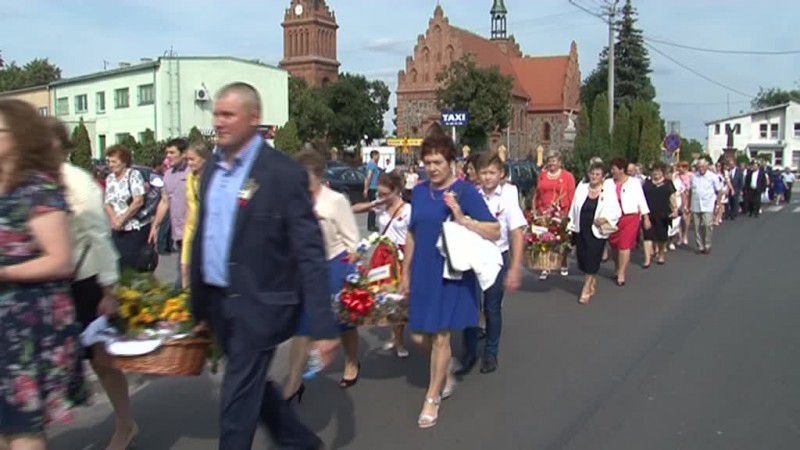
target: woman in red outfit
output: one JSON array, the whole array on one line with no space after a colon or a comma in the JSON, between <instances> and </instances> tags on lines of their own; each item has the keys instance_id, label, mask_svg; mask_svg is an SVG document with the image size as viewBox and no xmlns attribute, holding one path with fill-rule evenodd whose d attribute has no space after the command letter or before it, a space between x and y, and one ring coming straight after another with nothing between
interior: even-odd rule
<instances>
[{"instance_id":1,"label":"woman in red outfit","mask_svg":"<svg viewBox=\"0 0 800 450\"><path fill-rule=\"evenodd\" d=\"M639 229L642 224L646 230L650 230L651 226L649 215L650 211L641 184L638 179L629 177L626 173L628 162L623 158L615 158L612 162L611 173L615 183L618 197L623 214L617 225L618 229L609 239L610 247L615 251L616 281L619 286L624 286L627 268L630 262L630 251L637 245Z\"/></svg>"},{"instance_id":2,"label":"woman in red outfit","mask_svg":"<svg viewBox=\"0 0 800 450\"><path fill-rule=\"evenodd\" d=\"M566 218L574 196L576 185L574 176L568 171L562 168L561 154L557 152L550 152L547 157L546 170L539 177L533 197L533 204L537 215L551 214L554 210L559 217ZM568 276L566 256L562 262L561 275ZM543 280L550 274L544 270L539 278Z\"/></svg>"}]
</instances>

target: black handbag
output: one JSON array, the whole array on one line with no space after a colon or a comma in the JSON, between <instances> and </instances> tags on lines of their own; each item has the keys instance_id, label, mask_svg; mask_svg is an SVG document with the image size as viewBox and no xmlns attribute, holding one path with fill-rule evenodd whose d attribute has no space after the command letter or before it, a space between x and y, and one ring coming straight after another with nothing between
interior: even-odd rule
<instances>
[{"instance_id":1,"label":"black handbag","mask_svg":"<svg viewBox=\"0 0 800 450\"><path fill-rule=\"evenodd\" d=\"M144 247L139 255L138 259L136 263L136 270L140 272L154 272L158 266L159 258L158 254L154 245L153 244L149 244Z\"/></svg>"}]
</instances>

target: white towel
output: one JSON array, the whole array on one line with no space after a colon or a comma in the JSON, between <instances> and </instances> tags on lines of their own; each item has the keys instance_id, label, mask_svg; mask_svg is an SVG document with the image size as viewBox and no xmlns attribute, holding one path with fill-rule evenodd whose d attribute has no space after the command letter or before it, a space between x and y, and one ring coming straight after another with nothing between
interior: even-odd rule
<instances>
[{"instance_id":1,"label":"white towel","mask_svg":"<svg viewBox=\"0 0 800 450\"><path fill-rule=\"evenodd\" d=\"M447 241L447 247L451 258L448 262L441 235L437 243L437 248L445 258L444 269L444 277L448 279L461 279L461 273L454 274L449 270L449 266L460 272L471 270L475 273L482 290L486 290L494 284L503 265L502 253L494 242L483 238L476 233L453 221L446 221L443 225L443 234L446 233Z\"/></svg>"}]
</instances>

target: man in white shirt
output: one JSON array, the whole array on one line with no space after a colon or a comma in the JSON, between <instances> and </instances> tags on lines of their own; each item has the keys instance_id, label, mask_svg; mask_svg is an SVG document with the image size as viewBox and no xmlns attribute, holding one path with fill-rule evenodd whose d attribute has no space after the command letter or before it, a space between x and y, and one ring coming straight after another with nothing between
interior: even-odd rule
<instances>
[{"instance_id":1,"label":"man in white shirt","mask_svg":"<svg viewBox=\"0 0 800 450\"><path fill-rule=\"evenodd\" d=\"M722 183L717 175L708 170L708 161L704 159L700 159L697 163L697 169L692 179L691 184L690 209L692 212L695 237L698 252L706 255L710 253L711 247L712 226L715 209L722 189Z\"/></svg>"},{"instance_id":2,"label":"man in white shirt","mask_svg":"<svg viewBox=\"0 0 800 450\"><path fill-rule=\"evenodd\" d=\"M785 186L785 192L784 196L786 203L790 203L791 199L792 188L796 178L794 174L789 167L786 167L783 175L782 175Z\"/></svg>"},{"instance_id":3,"label":"man in white shirt","mask_svg":"<svg viewBox=\"0 0 800 450\"><path fill-rule=\"evenodd\" d=\"M505 289L514 292L520 287L522 276L522 260L524 248L524 240L523 231L527 225L527 221L519 205L518 192L511 184L502 183L505 171L503 162L496 153L484 153L477 161L480 184L479 190L490 211L497 219L501 226L501 238L495 242L502 253L504 264L494 284L483 293L483 309L486 321L486 342L480 371L484 374L494 372L497 368L497 362L502 325L502 315L501 308ZM479 337L479 328L467 328L464 333L466 352L461 369L456 374L464 375L470 372L477 361L477 348Z\"/></svg>"}]
</instances>

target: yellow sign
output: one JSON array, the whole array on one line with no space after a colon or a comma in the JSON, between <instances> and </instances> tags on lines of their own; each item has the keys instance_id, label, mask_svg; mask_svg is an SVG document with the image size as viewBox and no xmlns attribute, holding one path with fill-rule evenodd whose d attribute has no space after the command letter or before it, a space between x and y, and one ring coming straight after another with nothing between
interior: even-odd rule
<instances>
[{"instance_id":1,"label":"yellow sign","mask_svg":"<svg viewBox=\"0 0 800 450\"><path fill-rule=\"evenodd\" d=\"M422 145L423 139L409 138L392 138L387 140L387 145L395 147L418 147Z\"/></svg>"}]
</instances>

